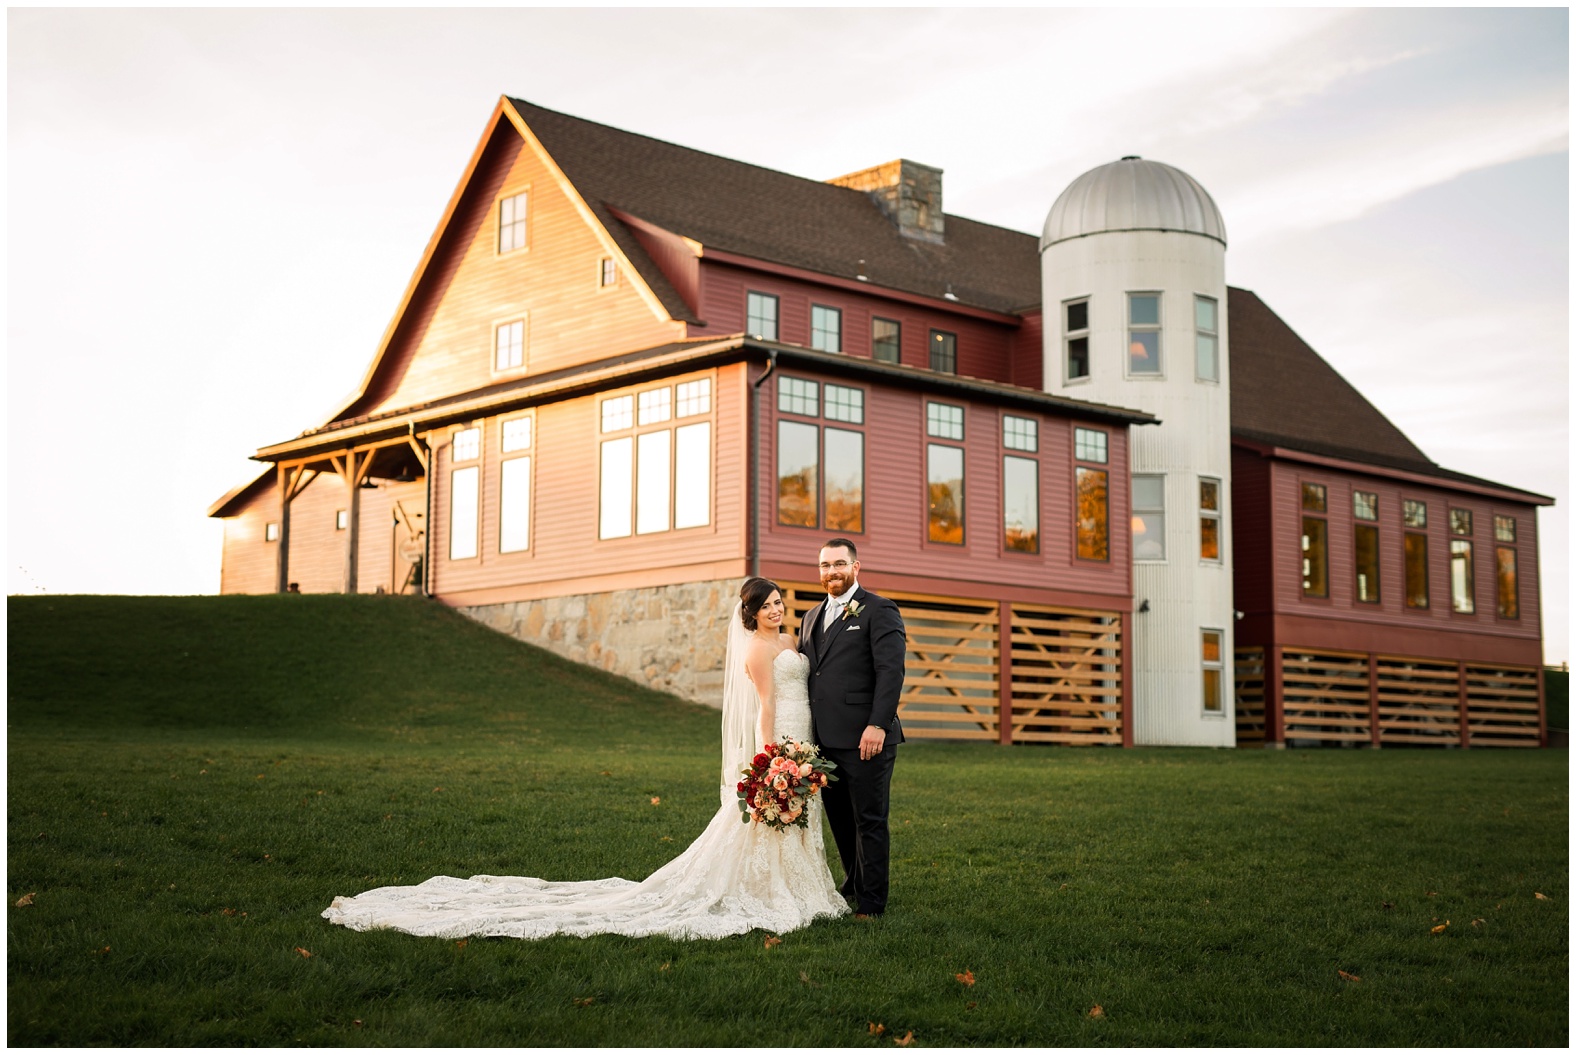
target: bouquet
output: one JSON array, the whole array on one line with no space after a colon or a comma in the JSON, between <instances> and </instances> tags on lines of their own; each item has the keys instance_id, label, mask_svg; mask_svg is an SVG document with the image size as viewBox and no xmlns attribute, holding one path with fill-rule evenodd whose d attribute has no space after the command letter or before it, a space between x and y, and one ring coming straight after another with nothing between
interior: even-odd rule
<instances>
[{"instance_id":1,"label":"bouquet","mask_svg":"<svg viewBox=\"0 0 1576 1055\"><path fill-rule=\"evenodd\" d=\"M785 739L782 744L768 743L741 771L742 778L736 786L743 823L754 821L781 830L792 825L808 827L808 801L832 780L839 779L831 774L836 765L822 757L814 745Z\"/></svg>"}]
</instances>

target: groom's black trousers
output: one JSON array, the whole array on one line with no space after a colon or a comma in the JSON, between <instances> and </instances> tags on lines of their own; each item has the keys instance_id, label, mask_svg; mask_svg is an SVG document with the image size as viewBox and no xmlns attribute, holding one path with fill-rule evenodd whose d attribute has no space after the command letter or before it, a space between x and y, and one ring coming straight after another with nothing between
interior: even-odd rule
<instances>
[{"instance_id":1,"label":"groom's black trousers","mask_svg":"<svg viewBox=\"0 0 1576 1055\"><path fill-rule=\"evenodd\" d=\"M889 816L890 784L898 745L890 744L870 760L860 760L858 749L820 747L821 753L838 767L834 774L839 778L824 789L826 814L847 876L841 890L844 897L854 899L858 913L880 915L887 903L890 848Z\"/></svg>"}]
</instances>

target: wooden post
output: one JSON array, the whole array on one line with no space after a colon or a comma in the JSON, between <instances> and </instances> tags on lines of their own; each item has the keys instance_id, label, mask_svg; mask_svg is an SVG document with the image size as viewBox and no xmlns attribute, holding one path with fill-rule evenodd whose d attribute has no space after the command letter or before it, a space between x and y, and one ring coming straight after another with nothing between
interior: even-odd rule
<instances>
[{"instance_id":1,"label":"wooden post","mask_svg":"<svg viewBox=\"0 0 1576 1055\"><path fill-rule=\"evenodd\" d=\"M1381 737L1379 715L1378 682L1377 667L1377 654L1370 652L1367 657L1368 675L1369 710L1371 738L1371 747L1378 750L1381 746Z\"/></svg>"},{"instance_id":2,"label":"wooden post","mask_svg":"<svg viewBox=\"0 0 1576 1055\"><path fill-rule=\"evenodd\" d=\"M1264 671L1265 741L1265 746L1284 750L1286 743L1283 703L1283 648L1279 645L1273 645L1266 649Z\"/></svg>"},{"instance_id":3,"label":"wooden post","mask_svg":"<svg viewBox=\"0 0 1576 1055\"><path fill-rule=\"evenodd\" d=\"M1546 716L1545 685L1545 667L1540 654L1538 665L1533 669L1536 682L1538 710L1539 747L1548 747L1548 736Z\"/></svg>"},{"instance_id":4,"label":"wooden post","mask_svg":"<svg viewBox=\"0 0 1576 1055\"><path fill-rule=\"evenodd\" d=\"M1118 618L1119 633L1117 670L1120 681L1120 691L1122 726L1122 747L1129 748L1134 747L1133 724L1133 701L1132 668L1130 658L1132 654L1130 634L1133 627L1132 613L1119 613Z\"/></svg>"},{"instance_id":5,"label":"wooden post","mask_svg":"<svg viewBox=\"0 0 1576 1055\"><path fill-rule=\"evenodd\" d=\"M276 551L276 593L287 593L289 586L289 530L293 480L289 469L281 463L277 465L278 490L280 499L278 547Z\"/></svg>"},{"instance_id":6,"label":"wooden post","mask_svg":"<svg viewBox=\"0 0 1576 1055\"><path fill-rule=\"evenodd\" d=\"M360 501L360 491L375 452L370 450L363 453L359 462L354 451L347 452L345 464L345 477L349 493L347 507L346 563L344 577L344 592L352 594L358 592Z\"/></svg>"},{"instance_id":7,"label":"wooden post","mask_svg":"<svg viewBox=\"0 0 1576 1055\"><path fill-rule=\"evenodd\" d=\"M1002 601L999 605L998 646L999 653L998 674L999 686L998 691L999 743L1007 745L1012 743L1013 694L1012 683L1012 613L1010 601Z\"/></svg>"},{"instance_id":8,"label":"wooden post","mask_svg":"<svg viewBox=\"0 0 1576 1055\"><path fill-rule=\"evenodd\" d=\"M1465 749L1470 747L1469 713L1467 679L1465 662L1458 661L1457 665L1458 687L1458 717L1460 728L1460 746Z\"/></svg>"}]
</instances>

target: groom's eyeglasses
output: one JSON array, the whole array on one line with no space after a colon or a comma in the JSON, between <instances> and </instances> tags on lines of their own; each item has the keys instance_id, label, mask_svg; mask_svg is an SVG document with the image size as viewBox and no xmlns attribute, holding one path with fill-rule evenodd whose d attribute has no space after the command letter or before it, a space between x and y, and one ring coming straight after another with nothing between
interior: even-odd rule
<instances>
[{"instance_id":1,"label":"groom's eyeglasses","mask_svg":"<svg viewBox=\"0 0 1576 1055\"><path fill-rule=\"evenodd\" d=\"M818 567L821 572L832 570L841 572L846 571L852 566L850 562L842 560L831 563L820 563Z\"/></svg>"}]
</instances>

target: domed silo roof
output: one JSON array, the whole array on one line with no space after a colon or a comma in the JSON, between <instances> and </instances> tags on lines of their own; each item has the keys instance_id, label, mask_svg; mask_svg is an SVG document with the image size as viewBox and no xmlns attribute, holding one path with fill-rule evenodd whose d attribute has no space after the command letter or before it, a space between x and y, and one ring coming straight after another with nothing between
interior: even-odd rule
<instances>
[{"instance_id":1,"label":"domed silo roof","mask_svg":"<svg viewBox=\"0 0 1576 1055\"><path fill-rule=\"evenodd\" d=\"M1039 244L1041 249L1065 240L1106 232L1153 230L1199 234L1226 243L1225 225L1217 206L1204 188L1186 172L1162 163L1129 156L1083 173L1062 192L1049 212Z\"/></svg>"}]
</instances>

